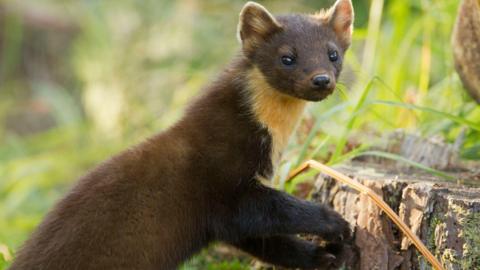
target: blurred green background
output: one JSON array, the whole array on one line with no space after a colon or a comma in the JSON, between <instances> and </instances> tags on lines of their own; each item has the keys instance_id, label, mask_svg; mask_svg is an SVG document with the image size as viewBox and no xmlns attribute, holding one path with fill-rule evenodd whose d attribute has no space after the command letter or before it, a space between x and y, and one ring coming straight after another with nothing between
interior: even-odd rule
<instances>
[{"instance_id":1,"label":"blurred green background","mask_svg":"<svg viewBox=\"0 0 480 270\"><path fill-rule=\"evenodd\" d=\"M245 1L200 0L159 1L112 0L108 1L86 0L0 0L0 269L6 267L17 249L51 206L68 190L77 178L102 160L168 126L181 116L186 103L226 65L239 48L236 36L237 15ZM461 156L465 159L480 160L480 109L464 91L453 65L450 38L458 4L457 0L353 0L356 16L354 38L338 91L326 101L310 106L297 134L290 145L279 174L281 178L289 168L310 157L333 164L358 156L385 134L400 128L426 137L439 136L452 143L462 133ZM259 1L274 13L312 12L332 4L333 0ZM247 267L240 262L210 262L204 253L186 265L185 269L242 269ZM294 192L295 186L280 187Z\"/></svg>"}]
</instances>

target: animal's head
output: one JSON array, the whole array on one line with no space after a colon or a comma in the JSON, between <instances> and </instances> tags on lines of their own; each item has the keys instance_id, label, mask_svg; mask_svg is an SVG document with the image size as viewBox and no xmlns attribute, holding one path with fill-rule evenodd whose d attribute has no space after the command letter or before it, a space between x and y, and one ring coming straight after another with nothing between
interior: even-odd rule
<instances>
[{"instance_id":1,"label":"animal's head","mask_svg":"<svg viewBox=\"0 0 480 270\"><path fill-rule=\"evenodd\" d=\"M291 15L273 16L262 6L254 2L248 2L241 11L238 29L238 36L242 44L242 50L245 55L261 73L270 86L277 90L294 97L312 101L320 101L333 92L338 77L340 73L345 52L350 45L353 28L354 15L351 0L338 0L330 9L310 15L296 14Z\"/></svg>"}]
</instances>

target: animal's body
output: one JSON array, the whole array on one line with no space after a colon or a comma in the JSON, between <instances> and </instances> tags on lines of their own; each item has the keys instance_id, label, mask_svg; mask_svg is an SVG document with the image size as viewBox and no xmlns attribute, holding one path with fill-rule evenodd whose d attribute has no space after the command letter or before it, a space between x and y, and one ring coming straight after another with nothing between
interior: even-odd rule
<instances>
[{"instance_id":1,"label":"animal's body","mask_svg":"<svg viewBox=\"0 0 480 270\"><path fill-rule=\"evenodd\" d=\"M108 160L81 178L69 193L50 212L18 253L10 270L101 269L174 269L182 262L212 241L222 241L233 245L267 262L288 267L313 268L326 268L340 260L334 256L341 250L342 239L350 236L349 226L338 214L327 207L301 200L261 184L259 179L272 177L274 165L301 115L307 100L319 101L332 92L341 68L341 59L350 42L353 12L350 0L339 0L329 11L314 15L291 15L274 17L259 4L249 3L242 10L238 34L242 42L242 52L187 110L184 117L172 127ZM296 237L300 233L316 234L333 243L325 249Z\"/></svg>"}]
</instances>

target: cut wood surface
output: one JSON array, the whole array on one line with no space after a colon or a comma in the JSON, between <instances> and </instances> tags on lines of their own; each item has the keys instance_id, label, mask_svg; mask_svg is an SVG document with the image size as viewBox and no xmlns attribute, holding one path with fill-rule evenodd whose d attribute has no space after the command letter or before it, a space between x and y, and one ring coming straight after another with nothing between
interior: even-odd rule
<instances>
[{"instance_id":1,"label":"cut wood surface","mask_svg":"<svg viewBox=\"0 0 480 270\"><path fill-rule=\"evenodd\" d=\"M355 163L351 165L338 167L338 170L356 179L366 186L372 189L386 201L390 206L413 231L442 263L446 269L480 269L480 189L445 182L430 176L411 174L400 176L374 164ZM354 229L355 256L351 257L348 262L348 269L382 269L386 270L395 269L431 269L429 264L423 259L409 241L377 206L365 194L361 194L342 184L328 177L320 175L316 180L313 200L329 204L349 221Z\"/></svg>"}]
</instances>

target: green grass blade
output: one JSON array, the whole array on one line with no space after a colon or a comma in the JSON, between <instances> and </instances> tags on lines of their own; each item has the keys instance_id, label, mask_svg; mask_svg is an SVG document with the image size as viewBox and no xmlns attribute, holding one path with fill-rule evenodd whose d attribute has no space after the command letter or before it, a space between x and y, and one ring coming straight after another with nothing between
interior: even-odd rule
<instances>
[{"instance_id":1,"label":"green grass blade","mask_svg":"<svg viewBox=\"0 0 480 270\"><path fill-rule=\"evenodd\" d=\"M332 156L331 160L336 160L342 153L346 144L348 135L352 129L357 115L358 111L360 111L364 104L369 93L373 87L374 83L376 80L375 76L374 78L369 81L367 85L364 89L353 111L350 116L345 129L338 143L337 144L334 154Z\"/></svg>"},{"instance_id":2,"label":"green grass blade","mask_svg":"<svg viewBox=\"0 0 480 270\"><path fill-rule=\"evenodd\" d=\"M307 154L308 148L320 128L322 123L336 113L343 110L347 107L348 103L342 103L333 107L320 115L316 120L314 126L313 126L301 148L298 158L295 164L296 164L297 167L301 162L303 162Z\"/></svg>"},{"instance_id":3,"label":"green grass blade","mask_svg":"<svg viewBox=\"0 0 480 270\"><path fill-rule=\"evenodd\" d=\"M414 167L425 171L432 174L443 178L451 181L456 179L455 177L446 173L432 168L424 165L420 163L413 161L399 155L391 153L380 151L364 151L366 152L357 153L356 157L361 156L375 156L393 160L400 162L405 163Z\"/></svg>"},{"instance_id":4,"label":"green grass blade","mask_svg":"<svg viewBox=\"0 0 480 270\"><path fill-rule=\"evenodd\" d=\"M308 160L314 158L318 153L326 144L331 138L331 136L329 135L327 135L314 149L308 156L306 159Z\"/></svg>"},{"instance_id":5,"label":"green grass blade","mask_svg":"<svg viewBox=\"0 0 480 270\"><path fill-rule=\"evenodd\" d=\"M451 120L460 124L465 125L475 130L480 131L480 124L468 120L461 117L444 112L429 108L406 103L391 101L377 100L372 102L374 104L378 104L401 107L412 110L418 110L424 112L430 113L447 118Z\"/></svg>"},{"instance_id":6,"label":"green grass blade","mask_svg":"<svg viewBox=\"0 0 480 270\"><path fill-rule=\"evenodd\" d=\"M331 165L341 163L347 160L349 160L354 158L367 149L368 149L369 145L361 145L361 146L349 152L342 155L341 155L335 159L330 159L327 165Z\"/></svg>"},{"instance_id":7,"label":"green grass blade","mask_svg":"<svg viewBox=\"0 0 480 270\"><path fill-rule=\"evenodd\" d=\"M335 89L340 95L340 96L343 101L347 101L349 99L347 94L346 87L345 85L338 83Z\"/></svg>"}]
</instances>

